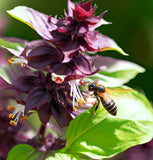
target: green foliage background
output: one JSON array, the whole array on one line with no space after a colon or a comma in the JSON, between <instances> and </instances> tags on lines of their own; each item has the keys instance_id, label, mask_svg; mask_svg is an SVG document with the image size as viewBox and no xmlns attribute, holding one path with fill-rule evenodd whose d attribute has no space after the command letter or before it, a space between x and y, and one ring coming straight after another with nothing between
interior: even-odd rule
<instances>
[{"instance_id":1,"label":"green foliage background","mask_svg":"<svg viewBox=\"0 0 153 160\"><path fill-rule=\"evenodd\" d=\"M131 81L128 85L134 88L144 91L149 100L153 101L152 93L153 87L152 80L153 82L153 20L153 1L151 0L107 0L94 0L93 3L98 5L97 11L97 15L103 11L108 9L108 13L103 17L108 21L114 22L112 23L114 24L105 26L99 28L100 32L105 34L113 38L126 53L129 53L129 57L124 57L119 54L113 54L113 51L109 52L103 52L102 54L117 58L129 60L141 65L146 68L146 73L138 75L135 79ZM3 35L12 37L12 36L26 39L31 40L40 38L31 28L24 24L14 19L5 13L6 10L9 10L16 6L21 5L25 5L33 8L37 10L53 16L57 15L59 16L63 15L63 8L67 10L67 0L55 0L57 1L49 0L0 0L0 17L5 15L6 21L6 26Z\"/></svg>"}]
</instances>

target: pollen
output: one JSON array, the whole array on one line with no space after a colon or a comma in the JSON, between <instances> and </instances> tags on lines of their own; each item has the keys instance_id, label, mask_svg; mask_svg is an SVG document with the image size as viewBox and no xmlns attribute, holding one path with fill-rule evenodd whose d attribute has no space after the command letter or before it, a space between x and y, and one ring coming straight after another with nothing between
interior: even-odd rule
<instances>
[{"instance_id":1,"label":"pollen","mask_svg":"<svg viewBox=\"0 0 153 160\"><path fill-rule=\"evenodd\" d=\"M13 118L16 117L12 114L9 114L9 118L15 119Z\"/></svg>"},{"instance_id":2,"label":"pollen","mask_svg":"<svg viewBox=\"0 0 153 160\"><path fill-rule=\"evenodd\" d=\"M28 63L26 59L23 57L13 57L15 56L11 57L8 61L9 65L16 64L21 65L19 66L23 66Z\"/></svg>"},{"instance_id":3,"label":"pollen","mask_svg":"<svg viewBox=\"0 0 153 160\"><path fill-rule=\"evenodd\" d=\"M9 116L10 120L11 118L10 123L12 126L16 126L19 120L19 118L21 122L25 121L27 118L26 114L25 116L24 114L25 106L21 104L18 104L13 106L9 106L6 108L10 111L14 111L14 112L9 114Z\"/></svg>"},{"instance_id":4,"label":"pollen","mask_svg":"<svg viewBox=\"0 0 153 160\"><path fill-rule=\"evenodd\" d=\"M17 123L15 121L11 120L10 123L10 125L15 126L17 126Z\"/></svg>"},{"instance_id":5,"label":"pollen","mask_svg":"<svg viewBox=\"0 0 153 160\"><path fill-rule=\"evenodd\" d=\"M13 106L7 106L7 110L11 111L16 109L15 108L14 106Z\"/></svg>"},{"instance_id":6,"label":"pollen","mask_svg":"<svg viewBox=\"0 0 153 160\"><path fill-rule=\"evenodd\" d=\"M81 108L83 101L82 99L79 99L78 103L78 107Z\"/></svg>"},{"instance_id":7,"label":"pollen","mask_svg":"<svg viewBox=\"0 0 153 160\"><path fill-rule=\"evenodd\" d=\"M9 66L10 65L12 65L12 58L8 59Z\"/></svg>"},{"instance_id":8,"label":"pollen","mask_svg":"<svg viewBox=\"0 0 153 160\"><path fill-rule=\"evenodd\" d=\"M20 63L16 63L21 66L23 65Z\"/></svg>"},{"instance_id":9,"label":"pollen","mask_svg":"<svg viewBox=\"0 0 153 160\"><path fill-rule=\"evenodd\" d=\"M88 100L88 98L85 98L85 104L87 104Z\"/></svg>"},{"instance_id":10,"label":"pollen","mask_svg":"<svg viewBox=\"0 0 153 160\"><path fill-rule=\"evenodd\" d=\"M22 122L26 120L27 118L27 116L25 115L23 116L22 117L20 120Z\"/></svg>"},{"instance_id":11,"label":"pollen","mask_svg":"<svg viewBox=\"0 0 153 160\"><path fill-rule=\"evenodd\" d=\"M77 111L77 107L76 109L74 106L73 111Z\"/></svg>"}]
</instances>

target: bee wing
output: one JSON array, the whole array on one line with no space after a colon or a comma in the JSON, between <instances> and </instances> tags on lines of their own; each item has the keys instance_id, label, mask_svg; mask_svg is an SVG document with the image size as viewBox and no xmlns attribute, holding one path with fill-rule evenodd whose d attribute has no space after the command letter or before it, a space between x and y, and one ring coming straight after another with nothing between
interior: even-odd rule
<instances>
[{"instance_id":1,"label":"bee wing","mask_svg":"<svg viewBox=\"0 0 153 160\"><path fill-rule=\"evenodd\" d=\"M131 92L132 90L133 89L128 89L114 88L107 88L106 92L107 92L111 94L122 94L126 92Z\"/></svg>"}]
</instances>

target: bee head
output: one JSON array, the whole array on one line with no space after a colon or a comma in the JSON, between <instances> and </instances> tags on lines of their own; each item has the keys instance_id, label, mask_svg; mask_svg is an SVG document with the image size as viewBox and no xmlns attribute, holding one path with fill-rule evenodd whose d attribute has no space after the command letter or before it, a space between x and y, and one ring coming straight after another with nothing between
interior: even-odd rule
<instances>
[{"instance_id":1,"label":"bee head","mask_svg":"<svg viewBox=\"0 0 153 160\"><path fill-rule=\"evenodd\" d=\"M90 83L88 86L88 90L91 91L93 91L97 88L96 83Z\"/></svg>"}]
</instances>

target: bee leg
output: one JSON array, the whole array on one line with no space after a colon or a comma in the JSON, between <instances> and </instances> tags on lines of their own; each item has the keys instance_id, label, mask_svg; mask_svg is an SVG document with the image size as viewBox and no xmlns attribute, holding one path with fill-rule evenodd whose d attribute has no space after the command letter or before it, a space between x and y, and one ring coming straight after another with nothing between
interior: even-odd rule
<instances>
[{"instance_id":1,"label":"bee leg","mask_svg":"<svg viewBox=\"0 0 153 160\"><path fill-rule=\"evenodd\" d=\"M95 107L94 111L94 115L96 115L96 112L100 103L100 101L98 97L97 98L97 105Z\"/></svg>"}]
</instances>

